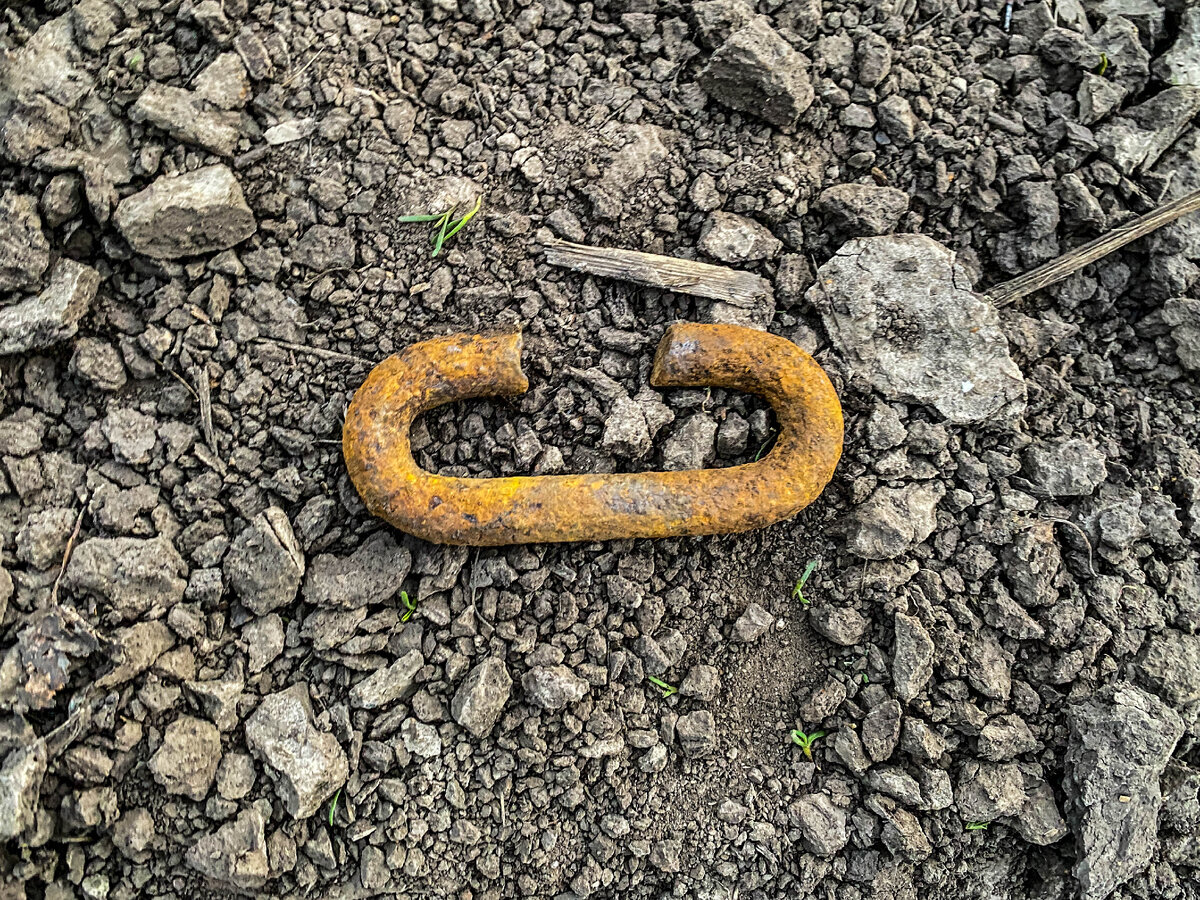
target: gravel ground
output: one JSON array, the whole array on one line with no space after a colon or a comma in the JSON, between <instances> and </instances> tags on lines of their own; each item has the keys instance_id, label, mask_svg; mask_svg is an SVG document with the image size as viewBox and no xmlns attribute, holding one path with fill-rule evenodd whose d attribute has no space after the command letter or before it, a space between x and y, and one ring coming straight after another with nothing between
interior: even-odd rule
<instances>
[{"instance_id":1,"label":"gravel ground","mask_svg":"<svg viewBox=\"0 0 1200 900\"><path fill-rule=\"evenodd\" d=\"M1200 11L1181 0L705 0L448 0L403 4L382 0L17 0L0 11L0 877L2 898L217 896L657 898L1200 898L1200 416L1200 217L1181 221L1042 292L997 311L985 290L1200 185ZM339 442L346 403L376 362L423 337L522 326L528 394L441 408L417 422L412 446L424 468L458 476L685 469L746 463L770 448L775 422L760 400L719 390L654 391L647 384L657 338L677 319L747 323L794 339L829 371L846 410L846 453L824 496L793 520L743 536L478 549L426 545L369 517L345 474ZM548 267L539 247L553 236L733 265L770 279L774 296L749 310ZM482 196L482 212L436 257L410 214L467 208ZM791 730L820 735L806 757Z\"/></svg>"}]
</instances>

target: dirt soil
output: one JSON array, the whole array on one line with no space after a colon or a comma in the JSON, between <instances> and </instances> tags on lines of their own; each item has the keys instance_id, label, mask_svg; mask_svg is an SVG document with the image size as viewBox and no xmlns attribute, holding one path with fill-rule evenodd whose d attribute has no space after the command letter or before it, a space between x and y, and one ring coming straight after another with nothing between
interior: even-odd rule
<instances>
[{"instance_id":1,"label":"dirt soil","mask_svg":"<svg viewBox=\"0 0 1200 900\"><path fill-rule=\"evenodd\" d=\"M0 898L300 897L815 898L1200 899L1200 216L1184 220L1000 311L985 290L1200 186L1200 12L1184 0L598 0L296 0L15 0L0 14ZM426 544L369 516L346 475L340 444L345 407L374 364L434 335L522 328L527 394L439 407L416 422L412 448L424 469L462 476L697 469L747 463L770 451L776 423L763 400L713 388L657 392L647 384L658 338L676 320L732 322L790 337L829 372L846 413L845 454L823 496L795 518L747 535L473 549ZM540 249L554 237L729 265L767 278L774 293L748 309L552 268ZM469 208L482 210L434 256L429 227L400 217Z\"/></svg>"}]
</instances>

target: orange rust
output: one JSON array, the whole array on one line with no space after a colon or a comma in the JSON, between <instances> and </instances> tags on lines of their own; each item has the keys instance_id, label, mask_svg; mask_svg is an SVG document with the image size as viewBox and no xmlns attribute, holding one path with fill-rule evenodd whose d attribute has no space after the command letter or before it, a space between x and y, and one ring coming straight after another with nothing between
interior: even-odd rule
<instances>
[{"instance_id":1,"label":"orange rust","mask_svg":"<svg viewBox=\"0 0 1200 900\"><path fill-rule=\"evenodd\" d=\"M518 395L529 387L520 365L521 337L519 331L490 336L453 335L417 343L377 365L356 393L346 415L342 445L350 477L369 510L401 530L437 543L487 546L531 542L557 542L730 533L766 526L791 516L815 500L831 478L842 449L843 419L839 400L825 372L807 353L785 338L738 326L677 323L666 331L656 355L650 383L657 387L717 386L757 394L772 404L780 429L773 451L757 462L721 469L623 474L588 474L486 478L445 477L422 470L411 455L409 427L420 413L447 403L473 397Z\"/></svg>"}]
</instances>

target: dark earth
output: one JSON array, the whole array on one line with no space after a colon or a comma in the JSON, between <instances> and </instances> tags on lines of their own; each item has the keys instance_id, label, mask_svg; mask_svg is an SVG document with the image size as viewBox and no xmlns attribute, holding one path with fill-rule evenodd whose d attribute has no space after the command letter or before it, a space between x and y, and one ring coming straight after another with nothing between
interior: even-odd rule
<instances>
[{"instance_id":1,"label":"dark earth","mask_svg":"<svg viewBox=\"0 0 1200 900\"><path fill-rule=\"evenodd\" d=\"M0 898L427 897L1129 900L1200 899L1200 215L1177 222L1049 288L997 310L986 290L1200 186L1200 10L1184 0L632 0L571 4L561 0L267 0L8 0L0 17ZM763 401L714 389L654 391L647 381L658 338L672 320L736 322L786 336L813 354L835 381L846 416L845 455L823 497L793 520L740 536L475 549L438 547L370 518L346 476L339 439L346 404L374 365L410 343L441 334L523 328L528 394L443 407L416 422L412 445L427 470L474 476L703 468L748 462L770 451L775 425ZM549 267L541 249L553 237L725 264L769 278L774 296L748 309ZM468 210L482 197L481 212L434 257L426 226L398 217Z\"/></svg>"}]
</instances>

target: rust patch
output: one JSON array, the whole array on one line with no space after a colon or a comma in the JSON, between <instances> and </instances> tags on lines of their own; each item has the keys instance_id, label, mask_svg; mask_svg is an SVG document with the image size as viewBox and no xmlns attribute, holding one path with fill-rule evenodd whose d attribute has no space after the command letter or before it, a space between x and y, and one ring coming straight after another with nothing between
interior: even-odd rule
<instances>
[{"instance_id":1,"label":"rust patch","mask_svg":"<svg viewBox=\"0 0 1200 900\"><path fill-rule=\"evenodd\" d=\"M824 370L806 353L787 339L739 326L678 323L669 327L657 351L650 383L657 387L721 386L762 396L773 407L781 430L772 451L761 461L724 469L626 474L588 474L475 479L435 475L418 467L410 450L410 425L421 412L461 399L522 394L529 385L520 367L521 333L490 336L456 335L417 343L376 366L356 393L346 415L342 446L350 477L369 511L408 533L436 543L489 546L531 542L561 542L731 533L762 527L790 517L815 500L831 478L842 450L843 418L839 400Z\"/></svg>"}]
</instances>

